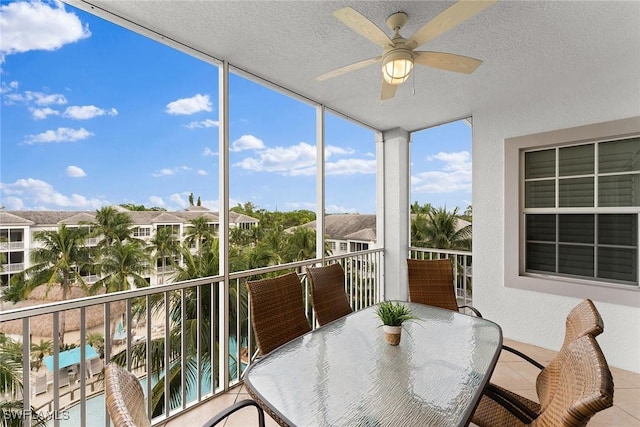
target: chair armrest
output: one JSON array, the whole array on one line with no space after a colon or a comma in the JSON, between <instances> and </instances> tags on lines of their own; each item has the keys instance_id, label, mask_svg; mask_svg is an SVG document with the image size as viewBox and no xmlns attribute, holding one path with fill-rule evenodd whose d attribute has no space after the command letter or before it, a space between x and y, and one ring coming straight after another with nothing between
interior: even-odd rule
<instances>
[{"instance_id":1,"label":"chair armrest","mask_svg":"<svg viewBox=\"0 0 640 427\"><path fill-rule=\"evenodd\" d=\"M475 308L471 306L468 305L458 306L459 309L466 308L470 309L475 315L477 317L483 318L481 317L483 317L479 311Z\"/></svg>"},{"instance_id":2,"label":"chair armrest","mask_svg":"<svg viewBox=\"0 0 640 427\"><path fill-rule=\"evenodd\" d=\"M490 383L488 383L484 390L484 394L499 404L525 424L529 424L538 417L539 414L534 411L509 393L502 389Z\"/></svg>"},{"instance_id":3,"label":"chair armrest","mask_svg":"<svg viewBox=\"0 0 640 427\"><path fill-rule=\"evenodd\" d=\"M541 364L535 360L523 353L513 348L503 344L502 349L510 352L517 355L518 356L527 361L541 370L544 369L544 365Z\"/></svg>"},{"instance_id":4,"label":"chair armrest","mask_svg":"<svg viewBox=\"0 0 640 427\"><path fill-rule=\"evenodd\" d=\"M247 406L255 406L258 412L258 425L261 427L265 427L265 418L264 413L262 409L255 401L248 399L244 399L226 408L204 424L203 427L212 427L224 420L229 416L239 410Z\"/></svg>"}]
</instances>

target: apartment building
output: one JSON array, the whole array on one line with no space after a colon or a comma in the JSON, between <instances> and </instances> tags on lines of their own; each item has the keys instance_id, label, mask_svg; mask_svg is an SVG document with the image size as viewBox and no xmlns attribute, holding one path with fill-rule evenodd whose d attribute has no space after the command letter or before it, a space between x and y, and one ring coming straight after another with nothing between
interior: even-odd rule
<instances>
[{"instance_id":1,"label":"apartment building","mask_svg":"<svg viewBox=\"0 0 640 427\"><path fill-rule=\"evenodd\" d=\"M69 227L79 227L95 221L95 211L0 211L0 250L2 266L0 273L0 280L1 286L6 286L13 275L21 272L30 266L30 251L38 246L39 242L33 237L37 231L56 230L62 223ZM183 211L170 212L166 211L131 211L119 206L115 206L117 210L127 213L131 218L134 225L133 236L143 240L150 240L159 228L172 227L176 235L181 241L190 226L190 221L202 216L208 219L208 223L217 231L219 227L219 217L218 213L201 206L192 206ZM249 229L257 224L258 220L247 215L229 212L229 226ZM158 274L165 272L170 266L150 268L148 280L151 285L158 284ZM95 246L101 238L95 237L87 239L86 244L90 246ZM85 278L87 283L92 283L98 280L97 276L89 276Z\"/></svg>"}]
</instances>

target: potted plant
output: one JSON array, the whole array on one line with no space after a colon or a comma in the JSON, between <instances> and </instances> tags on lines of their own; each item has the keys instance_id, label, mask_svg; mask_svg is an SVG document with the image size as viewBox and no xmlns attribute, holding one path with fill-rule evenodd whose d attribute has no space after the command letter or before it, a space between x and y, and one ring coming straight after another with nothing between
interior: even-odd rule
<instances>
[{"instance_id":1,"label":"potted plant","mask_svg":"<svg viewBox=\"0 0 640 427\"><path fill-rule=\"evenodd\" d=\"M399 344L401 336L402 325L406 321L417 319L412 313L410 309L405 305L399 302L387 301L383 301L377 308L376 313L382 322L383 323L382 327L385 334L385 338L388 343L395 346Z\"/></svg>"}]
</instances>

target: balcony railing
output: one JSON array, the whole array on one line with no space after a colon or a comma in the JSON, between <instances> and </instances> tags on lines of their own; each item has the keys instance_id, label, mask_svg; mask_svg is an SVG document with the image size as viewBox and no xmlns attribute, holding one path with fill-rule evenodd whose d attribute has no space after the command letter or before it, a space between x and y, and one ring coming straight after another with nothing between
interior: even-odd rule
<instances>
[{"instance_id":1,"label":"balcony railing","mask_svg":"<svg viewBox=\"0 0 640 427\"><path fill-rule=\"evenodd\" d=\"M24 263L10 263L8 264L2 264L2 271L5 272L9 273L14 272L18 272L24 270Z\"/></svg>"},{"instance_id":2,"label":"balcony railing","mask_svg":"<svg viewBox=\"0 0 640 427\"><path fill-rule=\"evenodd\" d=\"M23 240L18 242L0 242L0 250L19 250L24 249L24 244Z\"/></svg>"},{"instance_id":3,"label":"balcony railing","mask_svg":"<svg viewBox=\"0 0 640 427\"><path fill-rule=\"evenodd\" d=\"M250 280L296 271L300 275L306 312L314 328L316 323L312 307L309 285L303 267L318 264L317 259L228 274L227 287L223 276L218 276L162 285L2 312L3 321L21 322L22 342L28 342L35 321L52 325L53 349L53 372L60 372L61 319L77 319L80 326L79 332L66 332L66 342L73 333L77 339L76 344L82 349L78 367L78 380L66 388L58 375L53 375L52 386L46 393L46 398L38 397L36 406L31 391L29 346L23 346L23 400L24 414L30 414L29 408L33 406L37 413L65 415L54 417L49 425L57 426L74 425L107 425L101 382L88 372L89 362L84 360L88 334L97 330L104 336L104 361L116 359L138 375L147 396L163 396L156 412L152 412L152 399L147 399L148 412L153 414L153 423L157 424L179 415L240 383L244 372L257 348L251 329L251 320L245 283ZM383 300L383 249L377 249L326 258L325 263L340 262L345 270L345 289L354 310L362 309ZM96 328L86 327L96 308L101 325Z\"/></svg>"}]
</instances>

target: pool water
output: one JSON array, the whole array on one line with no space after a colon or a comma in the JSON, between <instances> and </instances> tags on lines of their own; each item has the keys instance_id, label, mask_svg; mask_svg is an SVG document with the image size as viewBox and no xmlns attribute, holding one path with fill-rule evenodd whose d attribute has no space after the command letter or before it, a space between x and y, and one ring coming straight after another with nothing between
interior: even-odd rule
<instances>
[{"instance_id":1,"label":"pool water","mask_svg":"<svg viewBox=\"0 0 640 427\"><path fill-rule=\"evenodd\" d=\"M104 394L102 392L91 397L86 400L86 426L95 426L104 425L106 411ZM67 427L86 427L81 424L80 407L79 403L69 408L67 413L60 417L60 426ZM211 385L207 378L204 378L201 386L202 394L207 393L211 391ZM186 397L188 402L194 401L197 398L195 390L190 390ZM146 399L147 389L147 377L139 379ZM236 345L235 340L230 339L229 348L231 354L236 354ZM235 359L229 356L229 363L231 371L235 370ZM47 425L53 425L50 421ZM244 362L242 366L244 369Z\"/></svg>"}]
</instances>

